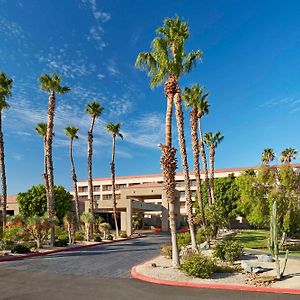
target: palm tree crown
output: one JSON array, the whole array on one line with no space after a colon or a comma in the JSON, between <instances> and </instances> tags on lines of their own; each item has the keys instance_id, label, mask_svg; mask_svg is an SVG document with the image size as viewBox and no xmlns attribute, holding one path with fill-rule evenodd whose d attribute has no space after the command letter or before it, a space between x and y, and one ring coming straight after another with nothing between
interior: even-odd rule
<instances>
[{"instance_id":1,"label":"palm tree crown","mask_svg":"<svg viewBox=\"0 0 300 300\"><path fill-rule=\"evenodd\" d=\"M99 102L93 101L95 102L92 102L88 103L86 110L86 113L90 114L93 117L99 117L101 114L104 108L103 108Z\"/></svg>"},{"instance_id":2,"label":"palm tree crown","mask_svg":"<svg viewBox=\"0 0 300 300\"><path fill-rule=\"evenodd\" d=\"M112 123L108 123L106 126L107 129L109 133L113 135L114 137L118 136L122 139L123 139L123 135L120 132L121 124L119 123L114 124Z\"/></svg>"},{"instance_id":3,"label":"palm tree crown","mask_svg":"<svg viewBox=\"0 0 300 300\"><path fill-rule=\"evenodd\" d=\"M216 134L212 134L212 132L209 132L205 133L204 137L204 141L206 145L210 148L214 148L213 149L217 148L218 144L224 139L224 135L223 137L221 133L219 130Z\"/></svg>"},{"instance_id":4,"label":"palm tree crown","mask_svg":"<svg viewBox=\"0 0 300 300\"><path fill-rule=\"evenodd\" d=\"M44 123L42 122L37 124L35 129L38 134L42 137L45 137L46 136L47 128L47 123Z\"/></svg>"},{"instance_id":5,"label":"palm tree crown","mask_svg":"<svg viewBox=\"0 0 300 300\"><path fill-rule=\"evenodd\" d=\"M67 86L61 86L61 76L60 76L56 74L49 75L47 74L42 74L39 79L40 82L40 86L41 90L49 92L54 92L60 94L64 94L70 91L70 88Z\"/></svg>"},{"instance_id":6,"label":"palm tree crown","mask_svg":"<svg viewBox=\"0 0 300 300\"><path fill-rule=\"evenodd\" d=\"M273 149L271 148L265 148L263 152L261 158L263 165L269 165L271 161L272 162L275 158L275 153Z\"/></svg>"},{"instance_id":7,"label":"palm tree crown","mask_svg":"<svg viewBox=\"0 0 300 300\"><path fill-rule=\"evenodd\" d=\"M280 158L281 162L287 164L291 163L292 160L297 158L296 157L296 156L298 152L296 149L292 148L287 148L281 152L281 154Z\"/></svg>"},{"instance_id":8,"label":"palm tree crown","mask_svg":"<svg viewBox=\"0 0 300 300\"><path fill-rule=\"evenodd\" d=\"M79 130L80 129L73 126L69 126L65 128L66 136L70 137L71 140L78 139L78 135L77 134Z\"/></svg>"},{"instance_id":9,"label":"palm tree crown","mask_svg":"<svg viewBox=\"0 0 300 300\"><path fill-rule=\"evenodd\" d=\"M13 80L7 76L4 72L0 72L0 110L6 109L9 108L9 104L6 102L7 98L11 97L12 93L11 91L12 89Z\"/></svg>"},{"instance_id":10,"label":"palm tree crown","mask_svg":"<svg viewBox=\"0 0 300 300\"><path fill-rule=\"evenodd\" d=\"M158 35L152 42L151 46L152 50L151 52L140 52L136 60L135 66L142 69L146 69L151 77L151 87L153 88L159 85L171 74L175 76L178 79L181 74L188 73L195 65L197 59L202 59L202 52L198 50L197 51L193 51L187 54L184 49L184 42L189 36L188 24L184 22L178 17L172 18L166 18L162 27L158 28L156 32Z\"/></svg>"}]
</instances>

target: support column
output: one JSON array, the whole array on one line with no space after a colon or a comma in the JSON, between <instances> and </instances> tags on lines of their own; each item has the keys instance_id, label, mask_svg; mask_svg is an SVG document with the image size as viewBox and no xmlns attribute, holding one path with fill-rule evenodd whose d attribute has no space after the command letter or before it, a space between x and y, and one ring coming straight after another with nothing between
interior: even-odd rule
<instances>
[{"instance_id":1,"label":"support column","mask_svg":"<svg viewBox=\"0 0 300 300\"><path fill-rule=\"evenodd\" d=\"M126 209L126 232L128 236L131 236L132 234L132 210L131 201L129 201L129 203Z\"/></svg>"},{"instance_id":2,"label":"support column","mask_svg":"<svg viewBox=\"0 0 300 300\"><path fill-rule=\"evenodd\" d=\"M122 212L120 213L121 221L121 231L127 231L127 225L126 212Z\"/></svg>"},{"instance_id":3,"label":"support column","mask_svg":"<svg viewBox=\"0 0 300 300\"><path fill-rule=\"evenodd\" d=\"M162 217L161 218L161 227L163 232L165 232L169 231L169 219L168 204L167 199L164 191L162 194L162 209L161 213Z\"/></svg>"}]
</instances>

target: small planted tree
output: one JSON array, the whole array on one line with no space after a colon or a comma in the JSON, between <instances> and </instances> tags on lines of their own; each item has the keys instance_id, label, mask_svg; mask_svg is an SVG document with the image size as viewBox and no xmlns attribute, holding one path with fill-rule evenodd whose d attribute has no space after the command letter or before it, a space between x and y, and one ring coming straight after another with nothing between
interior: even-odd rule
<instances>
[{"instance_id":1,"label":"small planted tree","mask_svg":"<svg viewBox=\"0 0 300 300\"><path fill-rule=\"evenodd\" d=\"M86 241L89 241L90 239L92 223L93 223L93 215L90 213L83 213L80 218L83 223L84 223L85 229L85 237Z\"/></svg>"},{"instance_id":2,"label":"small planted tree","mask_svg":"<svg viewBox=\"0 0 300 300\"><path fill-rule=\"evenodd\" d=\"M277 203L276 200L273 204L272 211L270 218L270 228L269 247L270 251L273 256L275 260L276 268L276 277L279 281L281 279L284 273L286 266L288 258L289 251L287 249L286 251L284 263L282 268L281 270L279 255L279 248L280 242L278 239L278 230L277 209Z\"/></svg>"},{"instance_id":3,"label":"small planted tree","mask_svg":"<svg viewBox=\"0 0 300 300\"><path fill-rule=\"evenodd\" d=\"M68 212L65 216L63 220L64 226L67 230L68 232L69 244L73 244L75 239L74 237L75 235L75 229L77 226L77 220L76 215L72 212Z\"/></svg>"},{"instance_id":4,"label":"small planted tree","mask_svg":"<svg viewBox=\"0 0 300 300\"><path fill-rule=\"evenodd\" d=\"M99 226L100 232L103 233L103 239L107 239L107 237L110 233L111 227L109 223L101 223Z\"/></svg>"}]
</instances>

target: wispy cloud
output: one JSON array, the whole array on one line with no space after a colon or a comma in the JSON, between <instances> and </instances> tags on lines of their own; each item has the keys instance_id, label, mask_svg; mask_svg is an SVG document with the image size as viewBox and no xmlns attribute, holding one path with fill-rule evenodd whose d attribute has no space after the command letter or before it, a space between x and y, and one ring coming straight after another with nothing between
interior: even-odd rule
<instances>
[{"instance_id":1,"label":"wispy cloud","mask_svg":"<svg viewBox=\"0 0 300 300\"><path fill-rule=\"evenodd\" d=\"M18 161L20 161L24 160L24 158L23 154L15 153L14 152L13 157L14 159Z\"/></svg>"},{"instance_id":2,"label":"wispy cloud","mask_svg":"<svg viewBox=\"0 0 300 300\"><path fill-rule=\"evenodd\" d=\"M117 66L116 61L114 59L110 59L108 62L107 66L107 70L111 76L115 76L119 74L120 74L120 73Z\"/></svg>"},{"instance_id":3,"label":"wispy cloud","mask_svg":"<svg viewBox=\"0 0 300 300\"><path fill-rule=\"evenodd\" d=\"M5 17L0 17L0 32L5 36L13 39L16 41L21 41L26 39L26 35L22 27L15 22L4 18Z\"/></svg>"},{"instance_id":4,"label":"wispy cloud","mask_svg":"<svg viewBox=\"0 0 300 300\"><path fill-rule=\"evenodd\" d=\"M282 98L276 98L269 100L265 102L258 107L263 108L270 108L279 107L289 111L290 113L294 113L300 111L300 97L284 97Z\"/></svg>"},{"instance_id":5,"label":"wispy cloud","mask_svg":"<svg viewBox=\"0 0 300 300\"><path fill-rule=\"evenodd\" d=\"M96 47L97 49L101 50L107 46L106 44L103 40L102 36L104 32L104 31L102 27L103 26L96 25L92 26L87 37L87 38L89 41L92 40L96 42Z\"/></svg>"}]
</instances>

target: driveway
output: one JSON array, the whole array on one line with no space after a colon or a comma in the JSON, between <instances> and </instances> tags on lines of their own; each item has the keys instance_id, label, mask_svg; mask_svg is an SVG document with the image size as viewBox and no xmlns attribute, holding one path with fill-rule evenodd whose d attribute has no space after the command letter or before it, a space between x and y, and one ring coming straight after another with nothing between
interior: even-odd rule
<instances>
[{"instance_id":1,"label":"driveway","mask_svg":"<svg viewBox=\"0 0 300 300\"><path fill-rule=\"evenodd\" d=\"M18 299L31 300L40 299L72 300L80 299L131 300L135 299L152 300L162 299L167 300L197 299L210 300L229 299L234 300L241 299L245 300L262 299L274 299L294 300L299 299L299 295L283 295L248 292L242 292L202 289L185 288L165 286L143 282L130 278L129 272L132 266L156 255L161 244L166 242L168 237L154 235L145 238L108 245L98 246L70 252L56 254L18 261L0 263L0 299Z\"/></svg>"}]
</instances>

